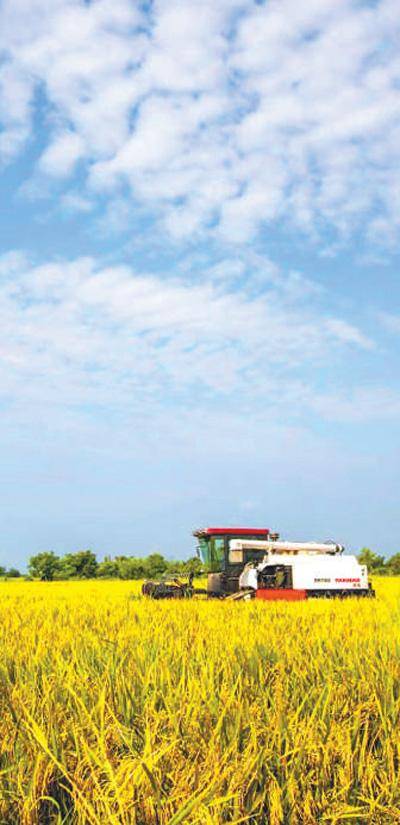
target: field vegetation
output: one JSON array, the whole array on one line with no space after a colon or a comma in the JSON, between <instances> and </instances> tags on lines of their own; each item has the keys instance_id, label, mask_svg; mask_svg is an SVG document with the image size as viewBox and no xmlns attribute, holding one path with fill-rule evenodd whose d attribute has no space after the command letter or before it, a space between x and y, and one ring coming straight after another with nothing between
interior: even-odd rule
<instances>
[{"instance_id":1,"label":"field vegetation","mask_svg":"<svg viewBox=\"0 0 400 825\"><path fill-rule=\"evenodd\" d=\"M315 601L299 603L148 602L140 598L138 583L118 581L44 582L1 582L0 615L2 634L0 673L0 823L87 823L135 825L220 825L227 822L315 825L319 823L400 823L400 638L400 578L375 579L377 600Z\"/></svg>"}]
</instances>

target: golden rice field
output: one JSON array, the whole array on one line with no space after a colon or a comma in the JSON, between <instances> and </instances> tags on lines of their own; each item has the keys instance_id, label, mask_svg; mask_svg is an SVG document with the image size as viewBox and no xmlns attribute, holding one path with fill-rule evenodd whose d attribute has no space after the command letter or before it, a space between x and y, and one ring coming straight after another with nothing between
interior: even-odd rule
<instances>
[{"instance_id":1,"label":"golden rice field","mask_svg":"<svg viewBox=\"0 0 400 825\"><path fill-rule=\"evenodd\" d=\"M400 578L375 580L378 599L298 603L147 602L138 597L138 585L132 582L0 583L0 615L2 638L0 665L0 823L83 823L157 825L243 823L400 823Z\"/></svg>"}]
</instances>

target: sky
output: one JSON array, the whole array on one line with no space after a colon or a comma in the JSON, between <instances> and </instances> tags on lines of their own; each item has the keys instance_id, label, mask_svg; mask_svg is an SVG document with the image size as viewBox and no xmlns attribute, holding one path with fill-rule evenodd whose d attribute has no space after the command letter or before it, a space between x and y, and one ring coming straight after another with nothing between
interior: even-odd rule
<instances>
[{"instance_id":1,"label":"sky","mask_svg":"<svg viewBox=\"0 0 400 825\"><path fill-rule=\"evenodd\" d=\"M175 558L193 555L192 529L209 525L267 526L292 539L335 539L355 551L366 545L386 555L399 551L400 356L400 20L398 0L265 0L154 0L2 0L0 7L0 448L0 563L24 566L29 556L43 549L63 553L91 547L101 559L106 554L143 555L157 550Z\"/></svg>"}]
</instances>

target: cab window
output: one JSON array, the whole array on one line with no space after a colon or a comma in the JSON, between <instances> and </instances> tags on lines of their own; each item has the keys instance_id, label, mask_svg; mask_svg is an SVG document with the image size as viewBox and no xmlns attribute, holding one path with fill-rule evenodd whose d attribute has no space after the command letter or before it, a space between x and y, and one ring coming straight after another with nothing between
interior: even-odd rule
<instances>
[{"instance_id":1,"label":"cab window","mask_svg":"<svg viewBox=\"0 0 400 825\"><path fill-rule=\"evenodd\" d=\"M224 538L213 538L212 541L213 549L212 553L213 559L216 562L222 563L224 556Z\"/></svg>"}]
</instances>

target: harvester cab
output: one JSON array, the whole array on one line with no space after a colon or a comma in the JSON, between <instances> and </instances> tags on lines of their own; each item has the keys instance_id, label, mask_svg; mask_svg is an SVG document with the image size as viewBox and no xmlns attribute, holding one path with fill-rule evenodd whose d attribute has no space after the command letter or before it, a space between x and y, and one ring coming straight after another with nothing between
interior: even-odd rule
<instances>
[{"instance_id":1,"label":"harvester cab","mask_svg":"<svg viewBox=\"0 0 400 825\"><path fill-rule=\"evenodd\" d=\"M271 533L269 529L234 527L209 527L194 531L193 535L198 539L198 547L201 558L208 571L207 590L208 595L219 597L225 594L236 593L239 589L239 578L244 569L245 565L251 562L261 562L265 554L265 542L275 541L280 537L275 533ZM235 541L243 541L243 546L239 550L234 547Z\"/></svg>"}]
</instances>

